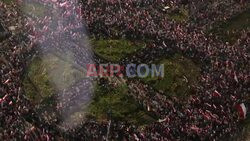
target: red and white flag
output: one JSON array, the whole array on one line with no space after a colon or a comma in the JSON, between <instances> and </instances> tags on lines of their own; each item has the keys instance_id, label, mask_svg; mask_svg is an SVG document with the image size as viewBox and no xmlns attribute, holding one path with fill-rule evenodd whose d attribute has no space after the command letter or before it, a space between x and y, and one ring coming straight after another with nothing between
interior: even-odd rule
<instances>
[{"instance_id":1,"label":"red and white flag","mask_svg":"<svg viewBox=\"0 0 250 141\"><path fill-rule=\"evenodd\" d=\"M212 95L215 97L221 97L221 94L216 90L215 90Z\"/></svg>"},{"instance_id":2,"label":"red and white flag","mask_svg":"<svg viewBox=\"0 0 250 141\"><path fill-rule=\"evenodd\" d=\"M236 108L239 114L241 120L242 119L246 119L246 115L247 111L246 107L244 103L242 103L237 105L236 104Z\"/></svg>"}]
</instances>

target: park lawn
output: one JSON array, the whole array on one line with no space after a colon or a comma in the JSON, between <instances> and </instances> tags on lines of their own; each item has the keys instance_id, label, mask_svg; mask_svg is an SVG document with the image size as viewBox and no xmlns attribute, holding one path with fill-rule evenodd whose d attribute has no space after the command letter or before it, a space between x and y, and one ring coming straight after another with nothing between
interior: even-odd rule
<instances>
[{"instance_id":1,"label":"park lawn","mask_svg":"<svg viewBox=\"0 0 250 141\"><path fill-rule=\"evenodd\" d=\"M189 18L189 11L183 7L180 8L172 11L168 14L168 16L169 18L177 22L181 23L182 22L186 22Z\"/></svg>"},{"instance_id":2,"label":"park lawn","mask_svg":"<svg viewBox=\"0 0 250 141\"><path fill-rule=\"evenodd\" d=\"M180 55L177 54L172 57L166 58L159 61L154 64L164 64L164 77L151 77L151 75L142 79L144 82L150 85L157 90L162 92L168 96L171 96L184 97L188 94L190 94L191 90L189 86L194 85L197 83L197 79L200 74L200 69L190 60Z\"/></svg>"},{"instance_id":3,"label":"park lawn","mask_svg":"<svg viewBox=\"0 0 250 141\"><path fill-rule=\"evenodd\" d=\"M100 122L107 121L111 118L113 120L127 122L133 124L135 124L141 126L154 122L156 119L154 118L135 101L132 96L128 96L128 86L125 84L119 84L121 85L115 87L104 85L97 84L95 90L95 95L92 102L89 107L89 117L93 118Z\"/></svg>"},{"instance_id":4,"label":"park lawn","mask_svg":"<svg viewBox=\"0 0 250 141\"><path fill-rule=\"evenodd\" d=\"M23 83L25 91L26 96L33 102L36 103L40 103L41 101L41 99L52 96L54 94L55 90L52 86L49 79L48 73L46 72L42 62L42 59L38 57L36 58L35 58L29 66L25 77Z\"/></svg>"},{"instance_id":5,"label":"park lawn","mask_svg":"<svg viewBox=\"0 0 250 141\"><path fill-rule=\"evenodd\" d=\"M1 0L6 4L11 4L12 2L16 2L16 0Z\"/></svg>"},{"instance_id":6,"label":"park lawn","mask_svg":"<svg viewBox=\"0 0 250 141\"><path fill-rule=\"evenodd\" d=\"M106 60L113 62L118 62L122 59L129 55L134 53L141 49L145 46L145 44L140 42L134 42L127 40L123 39L117 40L106 40L100 39L102 40L93 40L92 43L94 46L94 52L100 57Z\"/></svg>"},{"instance_id":7,"label":"park lawn","mask_svg":"<svg viewBox=\"0 0 250 141\"><path fill-rule=\"evenodd\" d=\"M26 94L26 95L31 101L35 103L39 103L43 101L45 99L54 95L56 91L61 91L64 89L66 89L81 79L83 79L85 75L82 71L75 69L72 64L52 54L48 54L44 56L35 57L32 61L28 67L23 83ZM64 55L65 58L70 58L70 55Z\"/></svg>"},{"instance_id":8,"label":"park lawn","mask_svg":"<svg viewBox=\"0 0 250 141\"><path fill-rule=\"evenodd\" d=\"M250 28L250 7L249 9L239 14L224 22L216 23L217 25L213 26L215 27L208 33L212 33L211 32L218 36L222 41L231 43L232 44L241 36L242 30Z\"/></svg>"},{"instance_id":9,"label":"park lawn","mask_svg":"<svg viewBox=\"0 0 250 141\"><path fill-rule=\"evenodd\" d=\"M21 11L28 16L34 16L40 18L38 17L43 17L47 15L46 12L50 11L49 8L50 7L44 6L36 2L32 2L30 3L23 3L21 6Z\"/></svg>"},{"instance_id":10,"label":"park lawn","mask_svg":"<svg viewBox=\"0 0 250 141\"><path fill-rule=\"evenodd\" d=\"M48 74L56 88L61 91L68 88L72 85L81 80L85 78L85 73L84 68L76 67L76 64L73 64L74 61L73 60L74 56L68 52L66 53L68 54L61 54L61 56L60 56L53 54L48 54L43 57L43 62L46 67Z\"/></svg>"}]
</instances>

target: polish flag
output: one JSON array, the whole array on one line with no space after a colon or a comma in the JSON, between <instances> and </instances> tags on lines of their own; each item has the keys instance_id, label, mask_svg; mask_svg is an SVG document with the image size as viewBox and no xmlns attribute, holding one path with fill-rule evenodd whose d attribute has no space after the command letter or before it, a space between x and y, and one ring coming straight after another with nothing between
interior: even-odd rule
<instances>
[{"instance_id":1,"label":"polish flag","mask_svg":"<svg viewBox=\"0 0 250 141\"><path fill-rule=\"evenodd\" d=\"M237 105L236 104L236 108L239 114L241 120L242 118L242 120L245 119L246 119L246 115L247 111L246 107L244 103L242 103Z\"/></svg>"},{"instance_id":2,"label":"polish flag","mask_svg":"<svg viewBox=\"0 0 250 141\"><path fill-rule=\"evenodd\" d=\"M197 134L198 132L199 134L200 128L196 127L198 126L193 125L189 128L192 130L196 132Z\"/></svg>"},{"instance_id":3,"label":"polish flag","mask_svg":"<svg viewBox=\"0 0 250 141\"><path fill-rule=\"evenodd\" d=\"M215 90L212 95L212 96L217 97L221 97L221 94L216 90Z\"/></svg>"}]
</instances>

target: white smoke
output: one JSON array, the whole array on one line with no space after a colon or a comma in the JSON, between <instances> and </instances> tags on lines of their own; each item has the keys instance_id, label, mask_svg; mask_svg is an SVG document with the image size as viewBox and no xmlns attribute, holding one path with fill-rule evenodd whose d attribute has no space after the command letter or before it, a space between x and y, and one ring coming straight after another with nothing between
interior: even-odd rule
<instances>
[{"instance_id":1,"label":"white smoke","mask_svg":"<svg viewBox=\"0 0 250 141\"><path fill-rule=\"evenodd\" d=\"M92 79L84 77L87 64L93 63L92 52L90 44L84 28L83 20L81 16L81 8L79 3L75 0L25 0L22 5L24 11L29 17L26 25L30 27L30 39L39 46L39 53L46 67L50 80L56 88L58 92L58 101L57 107L62 113L64 122L61 124L66 128L72 128L84 119L85 109L91 100L93 89Z\"/></svg>"}]
</instances>

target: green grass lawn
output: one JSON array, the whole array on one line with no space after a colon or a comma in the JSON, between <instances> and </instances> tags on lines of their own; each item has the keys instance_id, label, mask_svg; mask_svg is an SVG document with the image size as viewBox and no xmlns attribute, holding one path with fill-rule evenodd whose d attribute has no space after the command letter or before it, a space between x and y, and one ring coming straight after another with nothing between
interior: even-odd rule
<instances>
[{"instance_id":1,"label":"green grass lawn","mask_svg":"<svg viewBox=\"0 0 250 141\"><path fill-rule=\"evenodd\" d=\"M74 69L70 63L71 54L63 55L64 59L62 59L56 55L52 54L48 54L44 56L35 57L31 62L26 73L26 77L24 78L23 83L26 95L31 102L37 105L37 110L46 109L46 105L53 105L57 100L52 98L58 90L67 89L77 81L84 78L84 74L78 70ZM125 121L139 125L144 125L156 121L148 112L144 110L142 106L137 103L132 97L128 96L128 88L126 84L115 87L108 85L96 85L94 97L89 107L83 108L83 111L78 111L78 113L75 113L71 116L75 119L79 119L80 114L83 119L82 115L87 112L88 117L92 117L100 121L108 121L107 113L111 112L112 119Z\"/></svg>"},{"instance_id":2,"label":"green grass lawn","mask_svg":"<svg viewBox=\"0 0 250 141\"><path fill-rule=\"evenodd\" d=\"M196 84L197 78L200 74L199 67L198 67L190 60L179 55L175 55L175 56L158 61L156 64L164 64L164 76L163 78L159 77L154 77L152 78L151 76L141 79L145 82L149 84L156 89L165 93L166 95L171 96L171 95L178 96L185 96L185 95L190 93L191 89L188 86Z\"/></svg>"},{"instance_id":3,"label":"green grass lawn","mask_svg":"<svg viewBox=\"0 0 250 141\"><path fill-rule=\"evenodd\" d=\"M99 85L96 85L95 94L93 101L90 105L89 110L89 117L93 117L99 121L105 121L109 120L110 116L113 120L125 121L138 125L143 125L148 124L156 120L142 108L132 97L128 96L128 88L126 84L122 84L116 87Z\"/></svg>"},{"instance_id":4,"label":"green grass lawn","mask_svg":"<svg viewBox=\"0 0 250 141\"><path fill-rule=\"evenodd\" d=\"M240 37L241 33L242 30L250 28L250 9L249 9L245 11L244 12L237 15L233 17L225 22L216 23L215 27L209 32L211 32L217 35L222 40L226 42L233 43Z\"/></svg>"},{"instance_id":5,"label":"green grass lawn","mask_svg":"<svg viewBox=\"0 0 250 141\"><path fill-rule=\"evenodd\" d=\"M177 22L181 22L179 23L187 21L189 18L189 14L188 10L183 7L180 8L175 10L174 10L168 14L168 17L173 20Z\"/></svg>"},{"instance_id":6,"label":"green grass lawn","mask_svg":"<svg viewBox=\"0 0 250 141\"><path fill-rule=\"evenodd\" d=\"M24 80L23 83L26 94L26 95L32 102L39 103L44 98L52 96L54 94L55 90L51 85L48 74L45 70L44 65L43 67L42 59L37 57L33 60L28 69L27 75Z\"/></svg>"},{"instance_id":7,"label":"green grass lawn","mask_svg":"<svg viewBox=\"0 0 250 141\"><path fill-rule=\"evenodd\" d=\"M44 17L49 10L49 7L47 7L35 2L31 2L33 3L23 3L21 6L21 11L25 14L29 16L33 15L32 16L40 17Z\"/></svg>"},{"instance_id":8,"label":"green grass lawn","mask_svg":"<svg viewBox=\"0 0 250 141\"><path fill-rule=\"evenodd\" d=\"M106 60L113 62L117 62L119 61L128 55L132 54L141 49L145 46L143 45L145 44L137 42L133 42L126 40L123 39L119 40L98 40L92 41L92 43L94 47L94 51L97 55Z\"/></svg>"},{"instance_id":9,"label":"green grass lawn","mask_svg":"<svg viewBox=\"0 0 250 141\"><path fill-rule=\"evenodd\" d=\"M16 0L1 0L6 4L11 4L12 2L16 2Z\"/></svg>"},{"instance_id":10,"label":"green grass lawn","mask_svg":"<svg viewBox=\"0 0 250 141\"><path fill-rule=\"evenodd\" d=\"M27 71L26 76L23 82L25 90L27 97L31 99L33 102L38 103L47 98L53 95L56 91L65 89L81 79L83 79L85 75L82 71L75 69L72 64L52 54L48 54L42 57L35 57L29 66ZM64 58L69 59L72 57L68 54L69 55L64 55Z\"/></svg>"}]
</instances>

